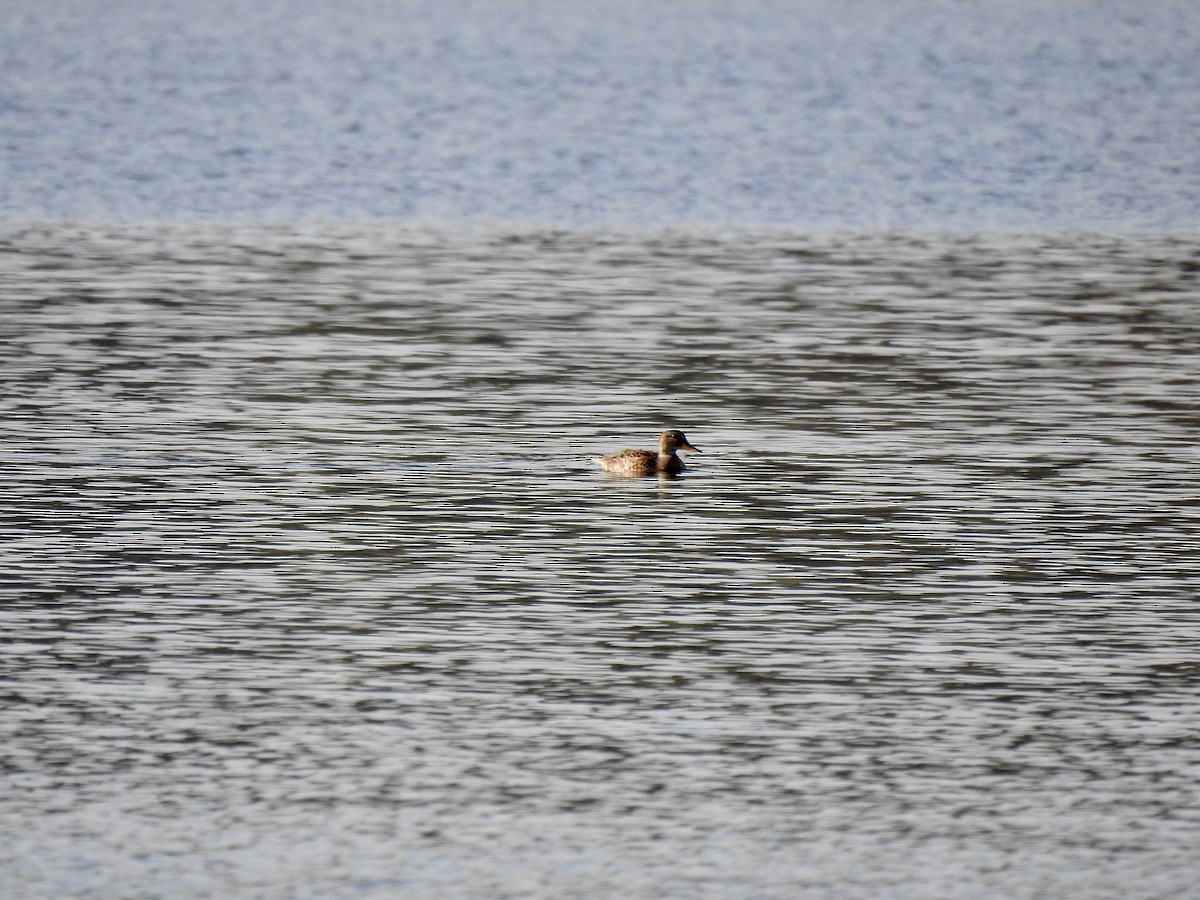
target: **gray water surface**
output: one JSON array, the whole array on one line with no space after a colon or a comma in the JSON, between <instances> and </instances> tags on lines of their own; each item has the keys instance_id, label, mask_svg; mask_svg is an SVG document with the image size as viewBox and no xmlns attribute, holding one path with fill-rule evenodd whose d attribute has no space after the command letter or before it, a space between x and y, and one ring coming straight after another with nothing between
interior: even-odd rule
<instances>
[{"instance_id":1,"label":"gray water surface","mask_svg":"<svg viewBox=\"0 0 1200 900\"><path fill-rule=\"evenodd\" d=\"M529 0L153 0L61 0L52 4L8 3L0 18L0 219L112 222L480 221L581 226L710 224L929 229L1194 229L1200 222L1200 6L1192 0L1090 0L1083 2L948 0L595 0L586 4Z\"/></svg>"},{"instance_id":2,"label":"gray water surface","mask_svg":"<svg viewBox=\"0 0 1200 900\"><path fill-rule=\"evenodd\" d=\"M145 227L8 226L0 236L0 567L4 609L0 666L0 892L13 897L1037 897L1189 897L1200 874L1200 613L1197 609L1200 244L1193 237L490 229ZM651 443L665 426L680 426L703 452L680 479L616 480L588 461L599 453Z\"/></svg>"}]
</instances>

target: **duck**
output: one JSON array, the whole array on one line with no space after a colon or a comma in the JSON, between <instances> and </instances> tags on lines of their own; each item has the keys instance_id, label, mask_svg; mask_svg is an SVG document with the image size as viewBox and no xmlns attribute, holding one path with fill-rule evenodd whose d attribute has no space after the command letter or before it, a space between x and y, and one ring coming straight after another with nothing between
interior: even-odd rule
<instances>
[{"instance_id":1,"label":"duck","mask_svg":"<svg viewBox=\"0 0 1200 900\"><path fill-rule=\"evenodd\" d=\"M681 430L671 429L663 432L660 438L658 451L639 449L627 449L593 460L609 473L627 477L637 477L658 474L674 475L686 468L677 454L677 450L684 449L698 453L702 452L691 444Z\"/></svg>"}]
</instances>

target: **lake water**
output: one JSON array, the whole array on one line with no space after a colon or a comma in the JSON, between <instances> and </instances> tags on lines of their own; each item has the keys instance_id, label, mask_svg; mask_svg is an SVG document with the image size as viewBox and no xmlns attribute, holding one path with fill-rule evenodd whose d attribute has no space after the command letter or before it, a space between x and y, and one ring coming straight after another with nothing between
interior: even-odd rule
<instances>
[{"instance_id":1,"label":"lake water","mask_svg":"<svg viewBox=\"0 0 1200 900\"><path fill-rule=\"evenodd\" d=\"M1185 897L1194 891L1200 835L1200 613L1197 609L1200 240L1165 237L474 230L352 226L324 228L42 226L5 229L0 246L5 351L1 368L4 620L0 888L7 896ZM682 478L621 480L600 471L588 457L648 441L676 424L704 451Z\"/></svg>"},{"instance_id":2,"label":"lake water","mask_svg":"<svg viewBox=\"0 0 1200 900\"><path fill-rule=\"evenodd\" d=\"M0 18L0 217L101 222L367 220L512 222L536 225L710 225L949 229L1186 229L1200 226L1200 64L1200 6L1192 0L804 0L596 0L585 4L532 0L127 0L59 0L52 4L11 1Z\"/></svg>"},{"instance_id":3,"label":"lake water","mask_svg":"<svg viewBox=\"0 0 1200 900\"><path fill-rule=\"evenodd\" d=\"M9 4L0 17L0 896L18 898L1186 898L1200 880L1200 155L1200 7L1189 0L1063 2L602 0L594 5L512 0L67 1ZM682 478L621 480L598 470L591 457L653 442L664 427L682 427L699 449Z\"/></svg>"}]
</instances>

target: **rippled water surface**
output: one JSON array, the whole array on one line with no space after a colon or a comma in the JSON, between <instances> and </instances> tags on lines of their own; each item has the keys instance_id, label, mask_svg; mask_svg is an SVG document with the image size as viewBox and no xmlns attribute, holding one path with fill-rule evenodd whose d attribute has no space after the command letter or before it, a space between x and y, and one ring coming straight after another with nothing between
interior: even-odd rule
<instances>
[{"instance_id":1,"label":"rippled water surface","mask_svg":"<svg viewBox=\"0 0 1200 900\"><path fill-rule=\"evenodd\" d=\"M731 222L746 226L956 229L1193 229L1200 221L1200 65L1200 5L1193 0L736 0L593 0L587 3L534 0L63 0L41 3L9 2L0 17L0 218L105 221L480 220L580 226Z\"/></svg>"},{"instance_id":2,"label":"rippled water surface","mask_svg":"<svg viewBox=\"0 0 1200 900\"><path fill-rule=\"evenodd\" d=\"M0 517L2 521L0 892L13 897L570 897L1186 897L1200 875L1200 615L1197 611L1200 241L1170 237L570 231L226 228L6 227L0 237ZM703 452L680 479L619 480L597 470L590 456L651 442L666 425L682 427Z\"/></svg>"}]
</instances>

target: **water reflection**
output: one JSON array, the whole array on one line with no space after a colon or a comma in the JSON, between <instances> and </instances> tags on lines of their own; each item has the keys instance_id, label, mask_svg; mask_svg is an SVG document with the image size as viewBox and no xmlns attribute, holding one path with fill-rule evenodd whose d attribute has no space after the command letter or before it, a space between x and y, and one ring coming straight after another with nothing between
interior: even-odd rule
<instances>
[{"instance_id":1,"label":"water reflection","mask_svg":"<svg viewBox=\"0 0 1200 900\"><path fill-rule=\"evenodd\" d=\"M667 233L82 228L11 228L0 243L6 342L0 410L5 621L3 868L17 895L171 893L323 896L612 894L633 896L956 895L1184 895L1195 873L1196 533L1197 244L1183 238ZM613 480L589 458L678 424L706 450L679 479Z\"/></svg>"}]
</instances>

